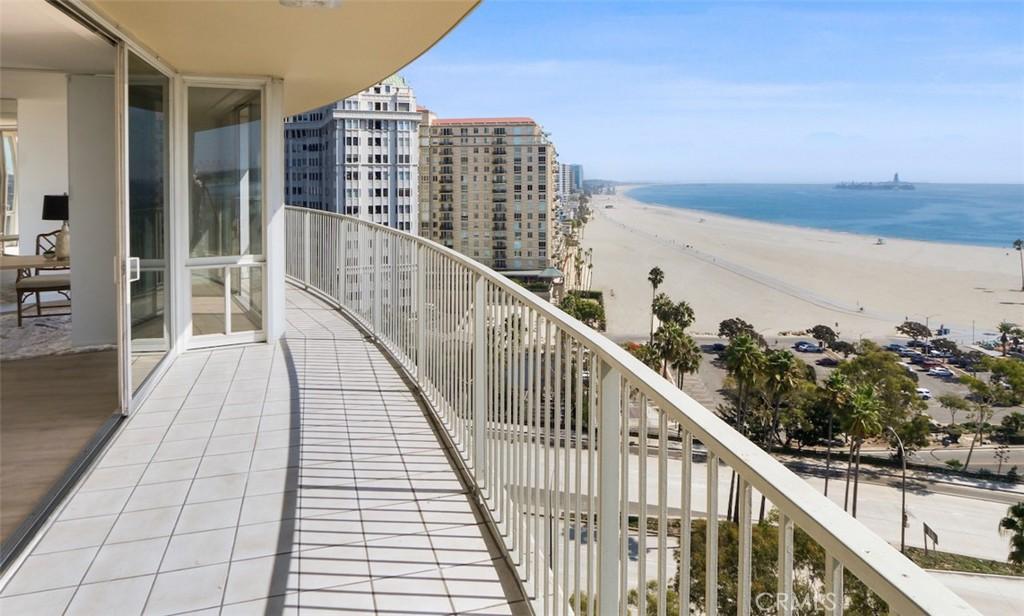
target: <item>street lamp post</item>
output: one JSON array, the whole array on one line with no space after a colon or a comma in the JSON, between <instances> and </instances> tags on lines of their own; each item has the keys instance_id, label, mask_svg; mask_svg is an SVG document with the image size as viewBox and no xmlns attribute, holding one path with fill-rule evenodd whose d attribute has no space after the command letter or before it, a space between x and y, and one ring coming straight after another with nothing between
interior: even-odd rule
<instances>
[{"instance_id":1,"label":"street lamp post","mask_svg":"<svg viewBox=\"0 0 1024 616\"><path fill-rule=\"evenodd\" d=\"M896 432L891 426L887 426L887 430L894 436L898 444L902 466L902 483L901 490L902 494L901 513L901 553L905 555L905 542L907 522L906 501L906 454L902 440Z\"/></svg>"}]
</instances>

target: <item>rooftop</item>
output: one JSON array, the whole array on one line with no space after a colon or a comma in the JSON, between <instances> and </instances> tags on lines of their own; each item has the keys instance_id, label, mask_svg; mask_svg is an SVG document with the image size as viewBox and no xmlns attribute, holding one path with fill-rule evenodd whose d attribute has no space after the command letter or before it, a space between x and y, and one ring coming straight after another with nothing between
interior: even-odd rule
<instances>
[{"instance_id":1,"label":"rooftop","mask_svg":"<svg viewBox=\"0 0 1024 616\"><path fill-rule=\"evenodd\" d=\"M496 117L492 118L460 118L438 119L432 124L436 125L485 125L508 124L537 124L532 118L526 117Z\"/></svg>"}]
</instances>

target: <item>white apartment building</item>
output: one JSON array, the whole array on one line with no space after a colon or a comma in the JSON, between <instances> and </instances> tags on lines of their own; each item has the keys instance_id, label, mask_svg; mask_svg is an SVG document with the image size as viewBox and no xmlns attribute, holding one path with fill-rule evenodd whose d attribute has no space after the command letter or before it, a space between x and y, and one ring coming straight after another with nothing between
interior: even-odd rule
<instances>
[{"instance_id":1,"label":"white apartment building","mask_svg":"<svg viewBox=\"0 0 1024 616\"><path fill-rule=\"evenodd\" d=\"M288 204L350 215L403 230L417 232L417 172L419 151L417 134L420 115L417 111L413 91L402 77L395 75L351 97L322 108L286 119L285 130L286 156L286 200Z\"/></svg>"},{"instance_id":2,"label":"white apartment building","mask_svg":"<svg viewBox=\"0 0 1024 616\"><path fill-rule=\"evenodd\" d=\"M582 165L576 164L560 163L558 166L558 177L557 182L559 198L564 198L571 194L582 192L583 170Z\"/></svg>"}]
</instances>

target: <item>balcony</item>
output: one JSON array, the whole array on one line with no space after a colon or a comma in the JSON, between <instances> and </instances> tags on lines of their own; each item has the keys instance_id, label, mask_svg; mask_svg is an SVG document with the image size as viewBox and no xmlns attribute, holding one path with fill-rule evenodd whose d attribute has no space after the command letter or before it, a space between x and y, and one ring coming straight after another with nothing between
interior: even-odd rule
<instances>
[{"instance_id":1,"label":"balcony","mask_svg":"<svg viewBox=\"0 0 1024 616\"><path fill-rule=\"evenodd\" d=\"M737 614L753 613L752 531L777 538L779 613L792 613L796 585L812 588L831 614L842 614L845 590L863 584L898 614L975 614L963 601L752 443L616 345L506 278L442 246L392 229L321 211L286 209L288 304L286 337L279 342L182 354L83 480L2 591L4 613L60 613L79 602L97 613L174 613L212 609L225 613L317 613L340 609L361 613L625 614L629 590L652 583L648 599L665 615L676 592L683 600L670 613L689 614L692 587L714 607L720 589ZM792 560L795 540L821 548L816 567ZM735 550L736 569L719 569L725 548ZM757 504L763 494L769 516L760 524ZM703 543L694 543L690 530L706 526ZM693 555L702 546L704 570L697 572ZM675 581L675 553L681 552L679 586Z\"/></svg>"}]
</instances>

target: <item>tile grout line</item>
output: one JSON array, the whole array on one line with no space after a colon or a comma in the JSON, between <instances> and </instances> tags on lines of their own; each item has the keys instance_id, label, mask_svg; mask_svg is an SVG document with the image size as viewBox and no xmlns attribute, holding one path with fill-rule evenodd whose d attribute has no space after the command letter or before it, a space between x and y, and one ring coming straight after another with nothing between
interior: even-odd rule
<instances>
[{"instance_id":1,"label":"tile grout line","mask_svg":"<svg viewBox=\"0 0 1024 616\"><path fill-rule=\"evenodd\" d=\"M161 569L171 543L174 537L174 531L180 521L181 515L187 503L196 479L199 466L193 475L192 482L185 494L172 527L168 542L162 553L154 576L154 580L147 595L145 603L143 605L142 613L144 614L149 606L153 590L161 573ZM244 354L244 347L243 347L231 377L232 382L235 380L242 357ZM201 465L210 441L213 437L211 431L211 435L204 446L202 454L200 454L200 465ZM201 376L209 364L209 360L204 366L203 370L197 376L197 381ZM224 404L222 401L217 414L218 420L223 408ZM210 355L210 360L219 352L214 350ZM228 399L226 394L224 402ZM230 392L230 386L228 391Z\"/></svg>"},{"instance_id":2,"label":"tile grout line","mask_svg":"<svg viewBox=\"0 0 1024 616\"><path fill-rule=\"evenodd\" d=\"M84 585L89 572L95 564L96 560L106 543L106 541L112 533L118 522L125 513L125 509L138 488L140 484L138 483L144 474L146 469L148 469L159 448L159 444L151 455L149 461L145 463L147 468L139 475L139 479L132 488L129 495L121 509L116 515L110 528L105 534L103 539L96 548L96 552L90 560L89 564L83 572L78 583L74 586L75 590L74 591L69 599L67 604L62 611L62 614L66 615L79 591L82 585ZM210 359L213 353L209 353L202 363L202 366L196 374L196 379L197 381L200 373L204 370ZM182 402L182 405L175 414L175 418L179 412L180 413L187 399L189 394L186 394L185 398ZM161 384L164 378L168 375L173 366L161 377ZM172 423L165 428L164 435L168 432L173 424L173 419ZM153 574L153 583L155 585L156 575L159 571L159 569ZM189 393L195 385L195 380L189 388ZM70 498L74 498L79 493L80 489ZM137 409L136 413L141 412L141 409ZM111 449L116 443L116 442L111 444ZM104 455L111 450L108 449ZM150 590L153 588L151 583ZM126 430L127 431L128 426L125 426ZM92 472L90 472L90 477L92 476ZM69 499L68 504L72 501ZM102 584L103 581L97 582ZM86 484L83 481L83 486ZM162 445L162 439L160 443ZM51 528L47 532L52 529L52 525Z\"/></svg>"}]
</instances>

